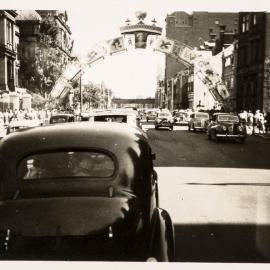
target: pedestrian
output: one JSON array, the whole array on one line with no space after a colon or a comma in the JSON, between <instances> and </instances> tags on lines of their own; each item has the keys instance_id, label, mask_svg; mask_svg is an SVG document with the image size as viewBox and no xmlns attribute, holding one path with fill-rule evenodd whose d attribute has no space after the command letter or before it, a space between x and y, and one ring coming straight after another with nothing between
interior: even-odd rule
<instances>
[{"instance_id":1,"label":"pedestrian","mask_svg":"<svg viewBox=\"0 0 270 270\"><path fill-rule=\"evenodd\" d=\"M265 132L268 136L270 129L270 112L267 112L265 118Z\"/></svg>"}]
</instances>

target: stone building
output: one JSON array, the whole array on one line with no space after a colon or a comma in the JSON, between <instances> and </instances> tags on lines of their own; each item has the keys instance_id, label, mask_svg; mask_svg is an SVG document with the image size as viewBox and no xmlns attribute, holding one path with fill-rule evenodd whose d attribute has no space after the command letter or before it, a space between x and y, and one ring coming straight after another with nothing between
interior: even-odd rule
<instances>
[{"instance_id":1,"label":"stone building","mask_svg":"<svg viewBox=\"0 0 270 270\"><path fill-rule=\"evenodd\" d=\"M16 40L16 31L15 18L18 14L14 11L10 10L0 10L0 90L9 92L10 91L15 91L16 58L17 52L17 47L15 42Z\"/></svg>"},{"instance_id":2,"label":"stone building","mask_svg":"<svg viewBox=\"0 0 270 270\"><path fill-rule=\"evenodd\" d=\"M238 60L237 71L237 93L236 102L238 111L243 110L250 110L254 111L258 109L266 111L270 111L270 14L265 12L240 12L239 15L238 53L237 62Z\"/></svg>"},{"instance_id":3,"label":"stone building","mask_svg":"<svg viewBox=\"0 0 270 270\"><path fill-rule=\"evenodd\" d=\"M73 41L71 38L71 32L67 23L68 21L67 13L65 11L51 10L19 10L16 18L16 22L19 27L20 31L19 59L21 63L21 66L19 74L19 81L21 86L31 91L44 97L47 95L67 64L72 58L71 54L73 45Z\"/></svg>"}]
</instances>

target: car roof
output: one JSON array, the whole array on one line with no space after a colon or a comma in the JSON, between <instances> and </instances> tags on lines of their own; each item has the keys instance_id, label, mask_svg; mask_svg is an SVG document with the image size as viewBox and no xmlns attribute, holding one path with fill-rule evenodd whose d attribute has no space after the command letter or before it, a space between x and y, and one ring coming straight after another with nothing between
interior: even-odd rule
<instances>
[{"instance_id":1,"label":"car roof","mask_svg":"<svg viewBox=\"0 0 270 270\"><path fill-rule=\"evenodd\" d=\"M2 179L2 188L11 191L18 188L19 183L16 174L18 162L25 157L44 152L70 151L74 150L83 151L100 151L108 154L117 162L117 172L114 176L114 183L131 190L136 177L141 177L149 172L152 163L150 154L151 150L150 146L144 133L138 128L118 123L99 122L95 123L83 122L74 122L70 123L64 123L60 125L51 125L40 127L36 127L10 134L0 141L0 173L4 173ZM108 187L111 182L105 181ZM93 184L85 183L85 187ZM139 171L134 169L139 167ZM46 189L45 185L42 189Z\"/></svg>"},{"instance_id":2,"label":"car roof","mask_svg":"<svg viewBox=\"0 0 270 270\"><path fill-rule=\"evenodd\" d=\"M75 116L73 114L65 113L58 113L51 116L52 117L56 117L69 116Z\"/></svg>"}]
</instances>

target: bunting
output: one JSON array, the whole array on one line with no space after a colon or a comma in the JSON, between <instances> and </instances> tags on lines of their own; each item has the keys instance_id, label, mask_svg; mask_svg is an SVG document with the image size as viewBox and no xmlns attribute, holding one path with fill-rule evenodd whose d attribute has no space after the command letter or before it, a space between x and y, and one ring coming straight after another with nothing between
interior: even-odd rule
<instances>
[{"instance_id":1,"label":"bunting","mask_svg":"<svg viewBox=\"0 0 270 270\"><path fill-rule=\"evenodd\" d=\"M107 43L109 47L109 52L111 55L115 53L122 52L120 51L125 51L126 49L125 45L124 38L122 35L121 37L115 38L107 41Z\"/></svg>"},{"instance_id":2,"label":"bunting","mask_svg":"<svg viewBox=\"0 0 270 270\"><path fill-rule=\"evenodd\" d=\"M172 53L175 41L167 38L159 37L158 37L155 48L155 50L168 54L171 54Z\"/></svg>"}]
</instances>

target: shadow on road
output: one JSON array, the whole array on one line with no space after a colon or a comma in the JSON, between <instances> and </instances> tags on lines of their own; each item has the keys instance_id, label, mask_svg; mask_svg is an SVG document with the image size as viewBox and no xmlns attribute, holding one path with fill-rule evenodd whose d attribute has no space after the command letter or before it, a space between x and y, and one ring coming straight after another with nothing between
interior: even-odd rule
<instances>
[{"instance_id":1,"label":"shadow on road","mask_svg":"<svg viewBox=\"0 0 270 270\"><path fill-rule=\"evenodd\" d=\"M260 226L240 224L230 224L218 225L202 224L194 225L190 224L184 225L175 224L176 252L177 255L176 260L179 262L215 262L246 263L270 263L270 226Z\"/></svg>"}]
</instances>

